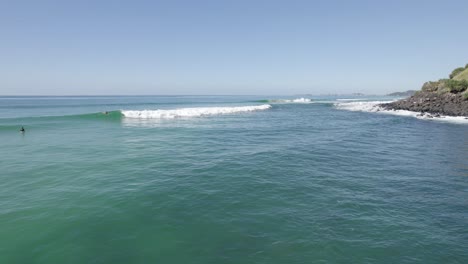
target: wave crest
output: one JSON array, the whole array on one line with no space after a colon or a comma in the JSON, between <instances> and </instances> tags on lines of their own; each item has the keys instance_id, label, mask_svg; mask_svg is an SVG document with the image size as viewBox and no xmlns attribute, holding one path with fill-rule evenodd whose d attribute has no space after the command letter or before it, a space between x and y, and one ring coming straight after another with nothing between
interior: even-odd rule
<instances>
[{"instance_id":1,"label":"wave crest","mask_svg":"<svg viewBox=\"0 0 468 264\"><path fill-rule=\"evenodd\" d=\"M356 102L352 101L354 102L343 102L335 103L334 106L338 109L352 111L374 112L378 112L383 111L386 110L379 106L380 104L389 103L393 101L362 101Z\"/></svg>"},{"instance_id":2,"label":"wave crest","mask_svg":"<svg viewBox=\"0 0 468 264\"><path fill-rule=\"evenodd\" d=\"M233 113L246 112L256 111L261 110L266 110L272 107L271 105L265 104L264 105L250 106L228 107L208 107L188 108L184 108L168 110L164 110L160 109L156 110L143 110L139 111L133 110L123 110L121 111L124 116L128 118L153 119L170 119L182 117L196 117L212 115L229 114Z\"/></svg>"},{"instance_id":3,"label":"wave crest","mask_svg":"<svg viewBox=\"0 0 468 264\"><path fill-rule=\"evenodd\" d=\"M295 99L276 99L268 100L268 102L273 103L281 103L285 104L290 103L312 103L312 99L306 98L297 98Z\"/></svg>"}]
</instances>

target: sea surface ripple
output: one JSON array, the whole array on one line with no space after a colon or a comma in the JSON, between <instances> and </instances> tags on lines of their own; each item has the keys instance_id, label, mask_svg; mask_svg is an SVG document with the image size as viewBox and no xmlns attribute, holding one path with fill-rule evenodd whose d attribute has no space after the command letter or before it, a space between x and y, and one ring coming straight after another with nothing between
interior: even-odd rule
<instances>
[{"instance_id":1,"label":"sea surface ripple","mask_svg":"<svg viewBox=\"0 0 468 264\"><path fill-rule=\"evenodd\" d=\"M346 98L313 98L294 102L294 98L230 97L166 97L0 98L0 108L5 110L0 117L0 263L330 263L468 263L468 126L463 124L427 121L404 116L341 110L332 103ZM224 113L174 118L127 118L120 111L192 109L222 107ZM226 109L268 104L270 107L256 111L225 112ZM27 130L23 135L17 131L22 125Z\"/></svg>"}]
</instances>

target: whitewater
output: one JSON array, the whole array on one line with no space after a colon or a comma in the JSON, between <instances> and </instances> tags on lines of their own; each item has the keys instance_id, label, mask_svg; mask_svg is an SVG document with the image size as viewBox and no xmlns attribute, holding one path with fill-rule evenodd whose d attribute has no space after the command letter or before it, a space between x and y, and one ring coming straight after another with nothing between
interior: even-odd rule
<instances>
[{"instance_id":1,"label":"whitewater","mask_svg":"<svg viewBox=\"0 0 468 264\"><path fill-rule=\"evenodd\" d=\"M189 108L173 109L165 110L161 109L155 110L123 110L121 111L124 116L128 118L155 119L169 119L185 117L196 117L214 115L230 114L244 112L248 112L271 109L271 105L265 104L264 105L252 106L223 107L205 107Z\"/></svg>"},{"instance_id":2,"label":"whitewater","mask_svg":"<svg viewBox=\"0 0 468 264\"><path fill-rule=\"evenodd\" d=\"M302 98L288 99L271 99L267 101L271 103L282 104L305 104L312 103L313 101L312 99L308 98L300 97Z\"/></svg>"}]
</instances>

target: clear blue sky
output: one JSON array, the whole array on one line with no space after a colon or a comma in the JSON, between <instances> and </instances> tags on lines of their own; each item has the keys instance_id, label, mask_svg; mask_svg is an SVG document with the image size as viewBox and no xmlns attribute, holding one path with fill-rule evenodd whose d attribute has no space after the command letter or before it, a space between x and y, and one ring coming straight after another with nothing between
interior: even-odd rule
<instances>
[{"instance_id":1,"label":"clear blue sky","mask_svg":"<svg viewBox=\"0 0 468 264\"><path fill-rule=\"evenodd\" d=\"M468 63L468 1L332 1L216 0L126 1L42 1L0 0L0 94L7 95L154 94L255 94L344 93L359 92L379 94L410 89L419 89L424 81L443 78L454 68Z\"/></svg>"}]
</instances>

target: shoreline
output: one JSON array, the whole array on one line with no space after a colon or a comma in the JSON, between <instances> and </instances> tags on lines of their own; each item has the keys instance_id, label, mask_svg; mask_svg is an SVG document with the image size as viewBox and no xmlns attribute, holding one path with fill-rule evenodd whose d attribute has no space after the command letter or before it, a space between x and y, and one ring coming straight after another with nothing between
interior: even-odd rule
<instances>
[{"instance_id":1,"label":"shoreline","mask_svg":"<svg viewBox=\"0 0 468 264\"><path fill-rule=\"evenodd\" d=\"M468 117L468 101L463 98L461 94L454 94L450 93L440 94L436 92L426 92L422 91L410 97L389 103L383 103L379 106L389 111L394 110L405 110L420 113L427 113L433 116L441 116L464 117Z\"/></svg>"},{"instance_id":2,"label":"shoreline","mask_svg":"<svg viewBox=\"0 0 468 264\"><path fill-rule=\"evenodd\" d=\"M422 111L413 111L402 109L394 109L388 108L388 105L399 101L363 101L359 102L351 102L335 103L334 105L337 109L358 112L363 112L385 114L390 115L411 117L423 120L445 122L461 124L468 124L468 116L456 116L446 115L438 113L433 113Z\"/></svg>"}]
</instances>

